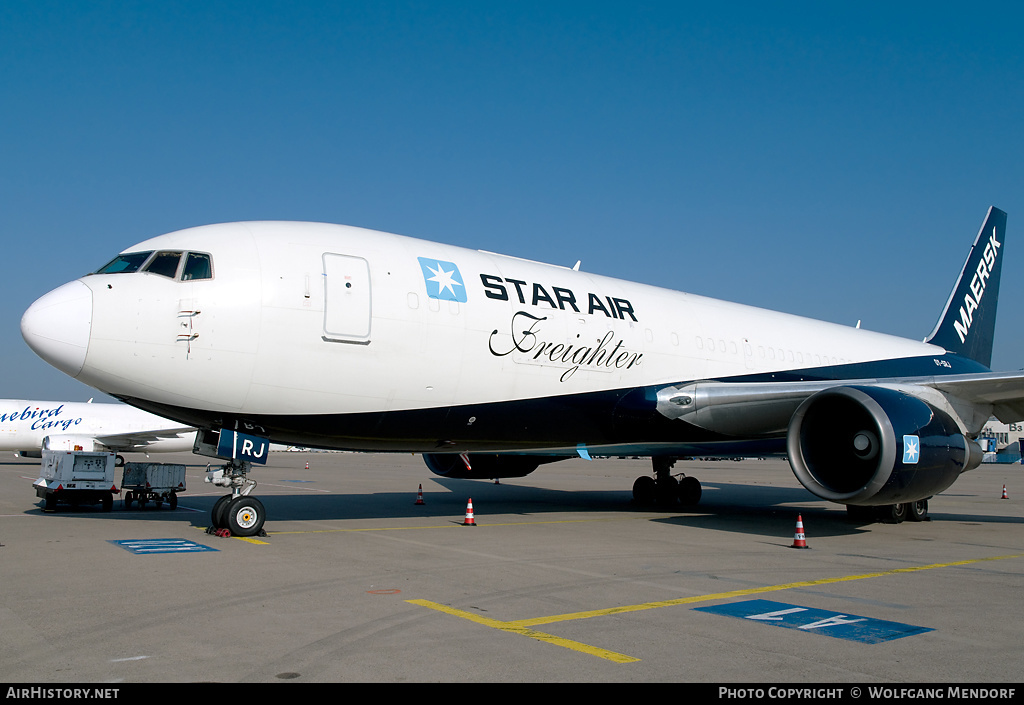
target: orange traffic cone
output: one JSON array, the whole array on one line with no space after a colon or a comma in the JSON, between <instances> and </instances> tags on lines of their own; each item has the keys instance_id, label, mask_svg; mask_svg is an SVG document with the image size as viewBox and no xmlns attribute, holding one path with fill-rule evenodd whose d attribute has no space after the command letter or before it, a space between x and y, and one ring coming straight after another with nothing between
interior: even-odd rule
<instances>
[{"instance_id":1,"label":"orange traffic cone","mask_svg":"<svg viewBox=\"0 0 1024 705\"><path fill-rule=\"evenodd\" d=\"M473 510L472 500L470 497L467 507L466 512L465 519L462 525L465 526L477 526L475 522Z\"/></svg>"},{"instance_id":2,"label":"orange traffic cone","mask_svg":"<svg viewBox=\"0 0 1024 705\"><path fill-rule=\"evenodd\" d=\"M1002 499L1008 499L1007 488L1006 490L1006 486L1004 483L1002 490L1001 500Z\"/></svg>"},{"instance_id":3,"label":"orange traffic cone","mask_svg":"<svg viewBox=\"0 0 1024 705\"><path fill-rule=\"evenodd\" d=\"M309 470L309 464L308 460L305 464L305 469L308 470Z\"/></svg>"},{"instance_id":4,"label":"orange traffic cone","mask_svg":"<svg viewBox=\"0 0 1024 705\"><path fill-rule=\"evenodd\" d=\"M809 548L806 543L801 515L798 515L794 539L794 542L791 547L804 549Z\"/></svg>"},{"instance_id":5,"label":"orange traffic cone","mask_svg":"<svg viewBox=\"0 0 1024 705\"><path fill-rule=\"evenodd\" d=\"M415 505L424 505L425 503L423 499L422 484L419 485L418 496Z\"/></svg>"}]
</instances>

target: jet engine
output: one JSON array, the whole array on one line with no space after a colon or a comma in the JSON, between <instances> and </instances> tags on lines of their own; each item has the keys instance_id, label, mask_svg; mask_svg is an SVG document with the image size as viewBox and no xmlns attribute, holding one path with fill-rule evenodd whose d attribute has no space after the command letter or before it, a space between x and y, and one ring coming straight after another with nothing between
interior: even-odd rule
<instances>
[{"instance_id":1,"label":"jet engine","mask_svg":"<svg viewBox=\"0 0 1024 705\"><path fill-rule=\"evenodd\" d=\"M788 426L787 446L791 467L798 480L810 491L821 498L849 505L872 506L914 502L927 498L949 487L961 473L979 466L983 456L980 446L962 434L954 420L945 412L912 395L886 387L844 386L826 389L808 397L797 409Z\"/></svg>"},{"instance_id":2,"label":"jet engine","mask_svg":"<svg viewBox=\"0 0 1024 705\"><path fill-rule=\"evenodd\" d=\"M431 454L423 454L423 459L432 472L443 477L462 479L491 479L523 477L536 470L539 465L565 459L561 456L555 457L545 457L514 455L486 454Z\"/></svg>"},{"instance_id":3,"label":"jet engine","mask_svg":"<svg viewBox=\"0 0 1024 705\"><path fill-rule=\"evenodd\" d=\"M66 435L53 435L44 437L42 444L42 449L49 450L86 451L90 452L97 451L103 451L107 449L96 441L94 437L83 435L70 434Z\"/></svg>"}]
</instances>

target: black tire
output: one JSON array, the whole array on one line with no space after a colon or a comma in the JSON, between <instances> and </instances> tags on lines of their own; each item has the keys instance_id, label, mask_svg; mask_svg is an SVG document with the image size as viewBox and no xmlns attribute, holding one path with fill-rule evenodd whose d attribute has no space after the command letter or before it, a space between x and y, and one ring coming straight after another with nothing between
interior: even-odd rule
<instances>
[{"instance_id":1,"label":"black tire","mask_svg":"<svg viewBox=\"0 0 1024 705\"><path fill-rule=\"evenodd\" d=\"M680 503L684 506L694 506L699 504L702 494L702 488L700 483L696 478L687 476L680 479L677 492Z\"/></svg>"},{"instance_id":2,"label":"black tire","mask_svg":"<svg viewBox=\"0 0 1024 705\"><path fill-rule=\"evenodd\" d=\"M262 529L265 519L265 509L261 502L255 497L241 496L232 500L227 506L225 513L227 521L227 527L234 536L248 537L258 535Z\"/></svg>"},{"instance_id":3,"label":"black tire","mask_svg":"<svg viewBox=\"0 0 1024 705\"><path fill-rule=\"evenodd\" d=\"M898 504L888 505L882 508L882 517L884 522L895 524L901 523L907 518L909 505L905 503L896 503Z\"/></svg>"},{"instance_id":4,"label":"black tire","mask_svg":"<svg viewBox=\"0 0 1024 705\"><path fill-rule=\"evenodd\" d=\"M172 510L176 509L178 502L177 497L175 493L171 493L168 497L168 507Z\"/></svg>"},{"instance_id":5,"label":"black tire","mask_svg":"<svg viewBox=\"0 0 1024 705\"><path fill-rule=\"evenodd\" d=\"M220 529L227 528L226 518L224 512L228 503L233 499L233 495L227 494L218 499L211 511L211 524L214 529Z\"/></svg>"},{"instance_id":6,"label":"black tire","mask_svg":"<svg viewBox=\"0 0 1024 705\"><path fill-rule=\"evenodd\" d=\"M103 512L111 512L113 505L113 498L112 494L106 494L101 499L101 508Z\"/></svg>"},{"instance_id":7,"label":"black tire","mask_svg":"<svg viewBox=\"0 0 1024 705\"><path fill-rule=\"evenodd\" d=\"M910 503L906 506L908 507L907 518L911 521L919 522L928 520L928 500L926 499Z\"/></svg>"},{"instance_id":8,"label":"black tire","mask_svg":"<svg viewBox=\"0 0 1024 705\"><path fill-rule=\"evenodd\" d=\"M633 498L636 503L646 506L654 504L657 496L657 484L653 477L647 476L641 476L636 479L633 486Z\"/></svg>"}]
</instances>

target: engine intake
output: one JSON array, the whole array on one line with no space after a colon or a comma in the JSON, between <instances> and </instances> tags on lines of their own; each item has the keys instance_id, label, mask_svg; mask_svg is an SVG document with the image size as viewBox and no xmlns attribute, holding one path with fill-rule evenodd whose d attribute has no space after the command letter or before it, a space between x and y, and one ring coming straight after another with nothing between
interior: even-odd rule
<instances>
[{"instance_id":1,"label":"engine intake","mask_svg":"<svg viewBox=\"0 0 1024 705\"><path fill-rule=\"evenodd\" d=\"M44 437L42 444L42 449L50 450L85 451L89 452L106 450L94 437L80 434L68 434L66 435L53 435Z\"/></svg>"},{"instance_id":2,"label":"engine intake","mask_svg":"<svg viewBox=\"0 0 1024 705\"><path fill-rule=\"evenodd\" d=\"M791 468L802 485L821 498L850 505L869 506L911 502L927 498L949 487L961 473L979 466L983 455L980 447L961 433L956 423L948 414L909 394L885 387L843 386L821 391L808 398L798 407L789 424L787 446Z\"/></svg>"}]
</instances>

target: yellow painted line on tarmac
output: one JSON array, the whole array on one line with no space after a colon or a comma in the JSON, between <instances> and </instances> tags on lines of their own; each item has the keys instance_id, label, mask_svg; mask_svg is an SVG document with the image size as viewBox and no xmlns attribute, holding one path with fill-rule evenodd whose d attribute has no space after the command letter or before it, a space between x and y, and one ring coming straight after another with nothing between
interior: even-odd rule
<instances>
[{"instance_id":1,"label":"yellow painted line on tarmac","mask_svg":"<svg viewBox=\"0 0 1024 705\"><path fill-rule=\"evenodd\" d=\"M893 569L879 572L795 582L776 585L742 589L718 593L595 610L512 621L507 624L524 627L605 616L717 600L734 598L799 588L804 588L929 570L967 565L975 563L1024 557L1024 553L1008 555Z\"/></svg>"},{"instance_id":2,"label":"yellow painted line on tarmac","mask_svg":"<svg viewBox=\"0 0 1024 705\"><path fill-rule=\"evenodd\" d=\"M1024 554L1006 555L900 568L870 573L802 581L695 596L594 610L509 621L502 621L484 617L426 600L407 600L407 602L466 619L475 623L508 632L526 636L618 663L636 662L640 659L561 638L531 629L540 625L604 616L616 615L652 609L734 598L800 588L812 587L945 568L962 566L985 562L1021 558Z\"/></svg>"},{"instance_id":3,"label":"yellow painted line on tarmac","mask_svg":"<svg viewBox=\"0 0 1024 705\"><path fill-rule=\"evenodd\" d=\"M244 537L231 535L229 538L246 542L251 544L260 545L269 545L269 543L253 537ZM192 527L198 530L209 535L207 527Z\"/></svg>"},{"instance_id":4,"label":"yellow painted line on tarmac","mask_svg":"<svg viewBox=\"0 0 1024 705\"><path fill-rule=\"evenodd\" d=\"M524 636L579 652L591 655L617 663L630 663L640 659L597 647L559 637L515 624L492 619L425 600L407 600L407 602L455 616L502 631Z\"/></svg>"}]
</instances>

